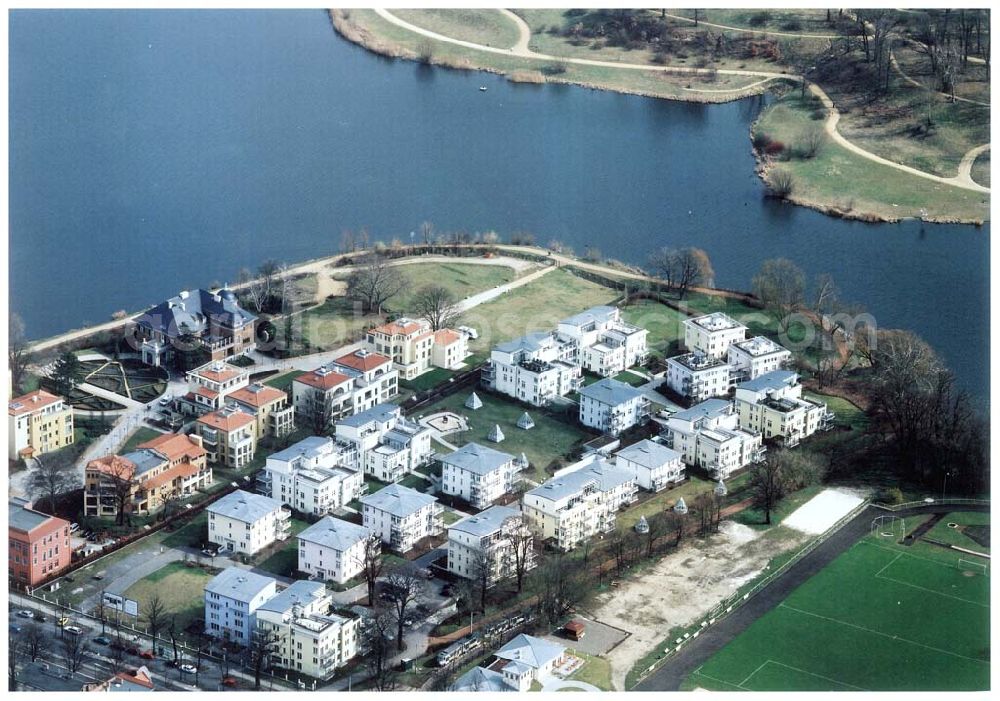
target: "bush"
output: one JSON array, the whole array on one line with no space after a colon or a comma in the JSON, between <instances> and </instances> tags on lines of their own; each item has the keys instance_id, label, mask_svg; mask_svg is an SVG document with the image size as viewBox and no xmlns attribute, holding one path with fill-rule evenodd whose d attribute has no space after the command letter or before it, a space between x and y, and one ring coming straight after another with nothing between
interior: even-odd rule
<instances>
[{"instance_id":1,"label":"bush","mask_svg":"<svg viewBox=\"0 0 1000 701\"><path fill-rule=\"evenodd\" d=\"M781 29L785 31L798 31L802 29L802 23L797 19L789 19L781 25Z\"/></svg>"},{"instance_id":2,"label":"bush","mask_svg":"<svg viewBox=\"0 0 1000 701\"><path fill-rule=\"evenodd\" d=\"M781 169L777 169L771 173L770 182L770 189L774 196L784 199L788 197L794 190L794 179L791 173L786 170Z\"/></svg>"},{"instance_id":3,"label":"bush","mask_svg":"<svg viewBox=\"0 0 1000 701\"><path fill-rule=\"evenodd\" d=\"M755 149L763 151L771 141L770 137L763 133L755 133L752 138L752 143Z\"/></svg>"},{"instance_id":4,"label":"bush","mask_svg":"<svg viewBox=\"0 0 1000 701\"><path fill-rule=\"evenodd\" d=\"M111 315L112 320L118 321L127 318L128 314L125 310L118 310Z\"/></svg>"},{"instance_id":5,"label":"bush","mask_svg":"<svg viewBox=\"0 0 1000 701\"><path fill-rule=\"evenodd\" d=\"M896 505L904 503L904 496L899 487L891 487L879 490L878 494L876 496L876 501L890 505Z\"/></svg>"},{"instance_id":6,"label":"bush","mask_svg":"<svg viewBox=\"0 0 1000 701\"><path fill-rule=\"evenodd\" d=\"M749 25L753 27L759 27L765 25L769 19L769 13L765 11L761 11L751 15L748 21Z\"/></svg>"},{"instance_id":7,"label":"bush","mask_svg":"<svg viewBox=\"0 0 1000 701\"><path fill-rule=\"evenodd\" d=\"M566 65L562 63L552 63L544 66L540 69L543 74L547 76L564 74L567 70Z\"/></svg>"},{"instance_id":8,"label":"bush","mask_svg":"<svg viewBox=\"0 0 1000 701\"><path fill-rule=\"evenodd\" d=\"M425 40L418 45L417 50L418 57L421 62L425 64L430 64L433 58L434 52L433 44L429 40Z\"/></svg>"},{"instance_id":9,"label":"bush","mask_svg":"<svg viewBox=\"0 0 1000 701\"><path fill-rule=\"evenodd\" d=\"M764 147L764 153L768 155L780 155L786 148L783 142L777 141L769 141Z\"/></svg>"}]
</instances>

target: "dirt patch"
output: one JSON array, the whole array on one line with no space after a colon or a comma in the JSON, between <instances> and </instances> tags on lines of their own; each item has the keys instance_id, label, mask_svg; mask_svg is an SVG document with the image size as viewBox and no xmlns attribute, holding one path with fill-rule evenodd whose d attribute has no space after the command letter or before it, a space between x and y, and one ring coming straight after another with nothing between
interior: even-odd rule
<instances>
[{"instance_id":1,"label":"dirt patch","mask_svg":"<svg viewBox=\"0 0 1000 701\"><path fill-rule=\"evenodd\" d=\"M624 581L612 591L599 595L590 611L595 620L629 631L630 636L606 655L611 665L613 689L623 690L626 676L634 663L659 644L673 627L694 623L745 583L758 576L773 557L807 541L807 535L779 527L763 533L731 521L723 521L718 534L702 539L691 539L681 550L666 557L641 575Z\"/></svg>"}]
</instances>

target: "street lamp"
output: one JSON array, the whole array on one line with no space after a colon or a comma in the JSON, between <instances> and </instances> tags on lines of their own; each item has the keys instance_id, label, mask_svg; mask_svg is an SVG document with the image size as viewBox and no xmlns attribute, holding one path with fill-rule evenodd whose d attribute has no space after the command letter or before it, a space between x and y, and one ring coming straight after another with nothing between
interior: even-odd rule
<instances>
[{"instance_id":1,"label":"street lamp","mask_svg":"<svg viewBox=\"0 0 1000 701\"><path fill-rule=\"evenodd\" d=\"M942 490L942 502L945 498L947 480L950 475L950 471L946 471L944 475L943 485Z\"/></svg>"}]
</instances>

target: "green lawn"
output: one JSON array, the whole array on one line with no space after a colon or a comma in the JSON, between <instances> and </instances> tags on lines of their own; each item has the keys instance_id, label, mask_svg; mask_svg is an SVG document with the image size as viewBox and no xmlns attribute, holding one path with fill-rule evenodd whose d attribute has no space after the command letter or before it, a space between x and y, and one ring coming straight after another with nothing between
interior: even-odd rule
<instances>
[{"instance_id":1,"label":"green lawn","mask_svg":"<svg viewBox=\"0 0 1000 701\"><path fill-rule=\"evenodd\" d=\"M450 525L459 521L462 517L457 514L449 509L445 508L442 517L443 521L446 526Z\"/></svg>"},{"instance_id":2,"label":"green lawn","mask_svg":"<svg viewBox=\"0 0 1000 701\"><path fill-rule=\"evenodd\" d=\"M159 431L145 427L139 427L128 439L119 451L121 453L125 453L136 449L138 445L156 438L164 434Z\"/></svg>"},{"instance_id":3,"label":"green lawn","mask_svg":"<svg viewBox=\"0 0 1000 701\"><path fill-rule=\"evenodd\" d=\"M399 384L402 388L417 391L425 391L445 382L455 374L454 372L443 368L436 368L436 367L411 380L399 380Z\"/></svg>"},{"instance_id":4,"label":"green lawn","mask_svg":"<svg viewBox=\"0 0 1000 701\"><path fill-rule=\"evenodd\" d=\"M191 520L179 529L169 534L163 539L162 544L167 547L182 547L203 548L207 540L207 517L206 512L202 511Z\"/></svg>"},{"instance_id":5,"label":"green lawn","mask_svg":"<svg viewBox=\"0 0 1000 701\"><path fill-rule=\"evenodd\" d=\"M204 619L204 586L215 576L198 567L189 567L180 562L169 564L129 587L123 596L138 602L141 616L140 620L144 619L145 608L151 596L156 594L160 599L168 616L172 614L177 616L177 622L180 629L186 628L191 622Z\"/></svg>"},{"instance_id":6,"label":"green lawn","mask_svg":"<svg viewBox=\"0 0 1000 701\"><path fill-rule=\"evenodd\" d=\"M292 351L296 354L305 354L334 349L340 346L359 339L366 328L379 324L383 321L378 315L362 314L356 311L352 302L344 297L336 297L291 318L293 329L293 344ZM275 322L278 329L279 339L285 331L286 320L282 319Z\"/></svg>"},{"instance_id":7,"label":"green lawn","mask_svg":"<svg viewBox=\"0 0 1000 701\"><path fill-rule=\"evenodd\" d=\"M972 512L958 512L949 514L935 525L925 536L935 540L978 552L989 553L990 548L980 544L964 533L964 527L971 526L983 526L988 527L990 523L990 515L986 513ZM959 524L959 528L949 528L949 523ZM976 561L974 557L969 560Z\"/></svg>"},{"instance_id":8,"label":"green lawn","mask_svg":"<svg viewBox=\"0 0 1000 701\"><path fill-rule=\"evenodd\" d=\"M479 331L479 338L470 342L470 350L484 358L488 355L489 349L500 342L518 337L532 331L553 329L560 320L595 306L611 303L618 295L617 291L583 279L564 269L557 269L494 300L474 308L462 316L464 322Z\"/></svg>"},{"instance_id":9,"label":"green lawn","mask_svg":"<svg viewBox=\"0 0 1000 701\"><path fill-rule=\"evenodd\" d=\"M625 370L624 372L620 373L613 378L617 381L622 382L631 386L636 387L647 384L650 380L647 378Z\"/></svg>"},{"instance_id":10,"label":"green lawn","mask_svg":"<svg viewBox=\"0 0 1000 701\"><path fill-rule=\"evenodd\" d=\"M293 576L297 569L298 559L298 542L296 536L310 525L307 522L293 517L290 522L290 536L277 551L267 557L257 565L258 568L281 576Z\"/></svg>"},{"instance_id":11,"label":"green lawn","mask_svg":"<svg viewBox=\"0 0 1000 701\"><path fill-rule=\"evenodd\" d=\"M306 371L294 370L288 372L276 375L265 381L264 384L290 393L292 382Z\"/></svg>"},{"instance_id":12,"label":"green lawn","mask_svg":"<svg viewBox=\"0 0 1000 701\"><path fill-rule=\"evenodd\" d=\"M818 402L825 403L828 409L836 415L836 424L847 425L856 430L862 430L868 427L869 419L861 409L849 401L843 398L829 395L811 392L803 392L804 397Z\"/></svg>"},{"instance_id":13,"label":"green lawn","mask_svg":"<svg viewBox=\"0 0 1000 701\"><path fill-rule=\"evenodd\" d=\"M989 578L982 575L968 576L956 555L940 549L947 559L930 559L920 551L893 543L891 539L869 536L849 549L695 671L684 684L685 689L772 691L968 691L989 689Z\"/></svg>"},{"instance_id":14,"label":"green lawn","mask_svg":"<svg viewBox=\"0 0 1000 701\"><path fill-rule=\"evenodd\" d=\"M679 345L683 340L683 320L687 318L686 315L661 303L649 300L640 300L622 308L622 315L625 321L648 330L647 338L649 349L665 357L676 354L679 350Z\"/></svg>"},{"instance_id":15,"label":"green lawn","mask_svg":"<svg viewBox=\"0 0 1000 701\"><path fill-rule=\"evenodd\" d=\"M575 680L591 684L605 691L612 691L610 662L604 658L587 654L574 649L570 652L584 661L583 665L568 678L571 680Z\"/></svg>"},{"instance_id":16,"label":"green lawn","mask_svg":"<svg viewBox=\"0 0 1000 701\"><path fill-rule=\"evenodd\" d=\"M464 403L472 389L458 392L420 410L416 416L425 416L445 409L467 417L470 427L468 431L446 436L445 440L459 447L472 441L517 456L524 452L531 464L531 468L523 473L528 478L541 482L549 477L544 470L553 459L565 457L572 449L592 437L574 422L558 419L532 407L528 407L481 390L476 391L483 403L483 407L475 411L465 408ZM495 424L499 424L506 439L498 445L487 440L487 435ZM534 422L535 428L528 430L517 428L516 421L527 410Z\"/></svg>"},{"instance_id":17,"label":"green lawn","mask_svg":"<svg viewBox=\"0 0 1000 701\"><path fill-rule=\"evenodd\" d=\"M689 478L683 485L657 493L647 500L629 507L626 511L617 514L617 530L629 533L642 515L648 518L654 514L672 508L678 499L683 497L686 503L690 506L694 498L700 494L710 492L714 487L714 483L697 476L689 474ZM649 492L640 491L640 498L645 497Z\"/></svg>"},{"instance_id":18,"label":"green lawn","mask_svg":"<svg viewBox=\"0 0 1000 701\"><path fill-rule=\"evenodd\" d=\"M942 184L870 161L830 141L813 159L793 158L776 166L791 173L794 179L793 200L831 205L852 213L871 213L892 218L920 216L923 209L929 217L961 219L973 221L989 219L989 195ZM771 139L793 146L801 143L807 131L817 128L822 122L811 118L813 104L800 99L798 91L794 90L777 100L763 112L755 127L755 133L768 135Z\"/></svg>"},{"instance_id":19,"label":"green lawn","mask_svg":"<svg viewBox=\"0 0 1000 701\"><path fill-rule=\"evenodd\" d=\"M772 511L771 516L772 522L770 526L765 523L764 512L754 507L744 509L731 517L738 522L756 529L767 529L779 524L788 516L801 506L825 489L826 485L812 485L792 493L781 500Z\"/></svg>"},{"instance_id":20,"label":"green lawn","mask_svg":"<svg viewBox=\"0 0 1000 701\"><path fill-rule=\"evenodd\" d=\"M419 27L430 30L441 35L499 48L511 48L517 41L520 34L514 22L497 10L491 9L403 9L392 11L396 16Z\"/></svg>"}]
</instances>

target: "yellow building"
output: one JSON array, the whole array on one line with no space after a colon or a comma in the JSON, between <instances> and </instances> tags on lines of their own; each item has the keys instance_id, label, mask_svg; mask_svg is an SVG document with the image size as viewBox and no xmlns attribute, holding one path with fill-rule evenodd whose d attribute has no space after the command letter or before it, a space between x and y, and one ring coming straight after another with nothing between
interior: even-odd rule
<instances>
[{"instance_id":1,"label":"yellow building","mask_svg":"<svg viewBox=\"0 0 1000 701\"><path fill-rule=\"evenodd\" d=\"M74 443L74 426L72 410L61 397L40 389L10 400L8 414L9 439L8 444L9 459L14 460L33 457L60 449Z\"/></svg>"},{"instance_id":2,"label":"yellow building","mask_svg":"<svg viewBox=\"0 0 1000 701\"><path fill-rule=\"evenodd\" d=\"M195 425L196 433L202 437L203 446L207 452L209 462L235 469L242 469L254 459L257 437L255 417L238 406L231 405L200 417Z\"/></svg>"},{"instance_id":3,"label":"yellow building","mask_svg":"<svg viewBox=\"0 0 1000 701\"><path fill-rule=\"evenodd\" d=\"M287 392L256 382L233 392L229 396L229 403L235 402L245 411L254 416L256 435L258 439L268 435L280 437L286 435L294 430L294 408L289 404Z\"/></svg>"},{"instance_id":4,"label":"yellow building","mask_svg":"<svg viewBox=\"0 0 1000 701\"><path fill-rule=\"evenodd\" d=\"M371 329L366 336L365 345L367 349L391 358L403 379L409 380L429 370L432 360L432 348L435 339L429 323L424 320L415 320L407 318L401 318L393 322Z\"/></svg>"}]
</instances>

